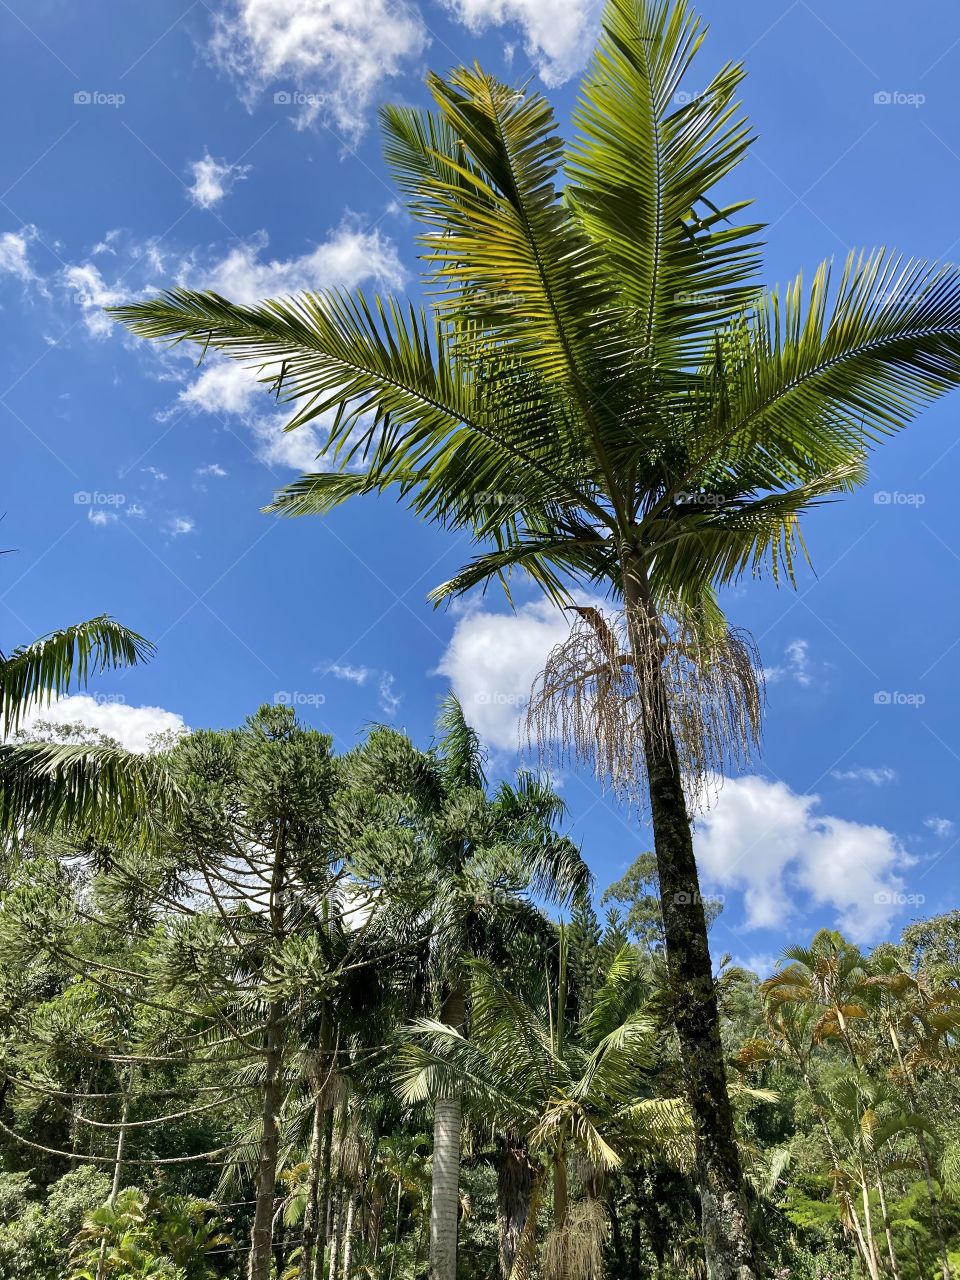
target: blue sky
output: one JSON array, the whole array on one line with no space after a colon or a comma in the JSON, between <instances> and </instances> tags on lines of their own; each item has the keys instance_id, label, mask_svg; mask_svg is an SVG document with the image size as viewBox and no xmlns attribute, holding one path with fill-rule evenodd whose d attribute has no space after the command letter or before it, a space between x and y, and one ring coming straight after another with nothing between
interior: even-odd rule
<instances>
[{"instance_id":1,"label":"blue sky","mask_svg":"<svg viewBox=\"0 0 960 1280\"><path fill-rule=\"evenodd\" d=\"M13 0L0 6L7 73L0 84L5 144L0 164L0 429L3 433L2 544L16 552L0 560L0 646L7 649L60 624L107 611L157 642L160 653L149 667L106 680L61 713L98 723L138 746L152 727L228 725L280 695L346 748L371 721L390 720L426 742L439 697L452 681L491 748L494 770L513 766L516 702L562 624L529 592L514 619L492 594L454 613L435 613L424 598L468 550L386 501L347 508L325 521L276 521L258 513L275 488L309 465L323 432L280 436L278 410L236 370L145 347L113 329L100 307L175 282L241 298L334 284L417 294L414 228L396 200L381 158L374 113L382 100L424 101L423 73L475 60L505 78L546 86L565 127L597 21L589 0L419 0L419 7L380 0L160 0L144 6L104 0ZM863 942L895 934L911 918L957 906L960 618L956 483L960 400L945 400L877 455L866 490L815 515L806 529L816 572L804 571L798 593L749 582L727 599L731 620L755 633L770 677L763 757L748 776L730 781L699 825L698 844L707 888L727 899L712 944L760 967L818 925L839 923ZM767 224L766 278L773 283L857 246L887 245L924 258L956 259L960 229L953 214L960 177L960 11L944 0L902 5L741 0L734 6L707 2L703 80L727 59L747 60L743 99L760 139L736 180ZM649 845L649 834L586 776L562 773L572 828L603 886Z\"/></svg>"}]
</instances>

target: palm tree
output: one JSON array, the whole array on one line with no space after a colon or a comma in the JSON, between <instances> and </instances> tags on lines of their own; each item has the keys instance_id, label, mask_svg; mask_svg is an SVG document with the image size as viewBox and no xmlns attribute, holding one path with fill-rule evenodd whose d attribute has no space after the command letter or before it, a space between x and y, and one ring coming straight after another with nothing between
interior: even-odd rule
<instances>
[{"instance_id":1,"label":"palm tree","mask_svg":"<svg viewBox=\"0 0 960 1280\"><path fill-rule=\"evenodd\" d=\"M35 832L63 824L97 829L104 838L135 821L151 820L177 797L159 762L110 744L65 744L23 741L14 738L30 711L87 684L90 677L106 671L135 665L149 659L155 651L150 643L106 615L53 632L0 658L0 831L15 834L28 827Z\"/></svg>"},{"instance_id":2,"label":"palm tree","mask_svg":"<svg viewBox=\"0 0 960 1280\"><path fill-rule=\"evenodd\" d=\"M576 1214L570 1205L569 1168L572 1153L579 1152L593 1168L609 1172L620 1167L625 1145L678 1155L688 1142L689 1122L683 1104L655 1096L651 1082L660 1030L646 1006L647 993L636 948L629 944L616 956L595 998L578 1019L571 1020L567 988L567 943L562 929L558 974L521 972L512 981L483 960L471 962L470 1034L432 1019L420 1019L410 1027L397 1074L402 1100L412 1105L456 1089L483 1121L492 1124L501 1141L499 1220L501 1274L507 1280L535 1257L537 1208L546 1171L552 1185L554 1229L548 1241L546 1273L556 1280L566 1278L573 1238L581 1236L581 1246L596 1245L597 1213ZM595 1229L575 1231L577 1220Z\"/></svg>"},{"instance_id":3,"label":"palm tree","mask_svg":"<svg viewBox=\"0 0 960 1280\"><path fill-rule=\"evenodd\" d=\"M841 1040L853 1068L859 1068L860 1063L850 1024L867 1018L872 996L871 978L865 958L857 947L849 943L836 931L822 929L814 936L809 947L793 946L785 950L783 959L792 962L781 968L761 985L761 991L770 1010L785 1005L807 1006L817 1014L811 1033L814 1044L834 1038Z\"/></svg>"},{"instance_id":4,"label":"palm tree","mask_svg":"<svg viewBox=\"0 0 960 1280\"><path fill-rule=\"evenodd\" d=\"M848 1179L860 1193L863 1209L866 1243L868 1248L867 1265L872 1277L877 1280L880 1273L871 1205L871 1192L876 1189L889 1262L893 1280L900 1280L899 1263L894 1244L883 1176L895 1170L918 1167L916 1161L897 1153L893 1147L897 1138L906 1133L916 1135L929 1127L923 1118L902 1109L888 1086L872 1081L855 1071L849 1071L825 1091L833 1126L839 1135L841 1147L841 1163L834 1176Z\"/></svg>"},{"instance_id":5,"label":"palm tree","mask_svg":"<svg viewBox=\"0 0 960 1280\"><path fill-rule=\"evenodd\" d=\"M451 695L444 700L438 722L439 740L431 753L419 753L404 735L381 727L349 760L353 804L358 807L358 832L348 834L352 872L403 905L404 912L419 922L421 935L429 939L428 964L439 999L439 1022L459 1032L465 1025L469 995L467 958L478 957L509 963L511 943L520 936L547 938L550 930L532 899L534 895L564 906L585 894L591 875L576 846L555 831L565 807L550 787L522 772L513 786L505 781L489 795L479 738L466 722L460 703ZM430 1241L431 1277L452 1280L456 1273L462 1103L457 1089L435 1094ZM397 835L398 818L411 840L406 845ZM377 821L382 820L384 840L376 838Z\"/></svg>"},{"instance_id":6,"label":"palm tree","mask_svg":"<svg viewBox=\"0 0 960 1280\"><path fill-rule=\"evenodd\" d=\"M564 729L601 770L646 795L652 816L674 1011L696 1136L705 1238L712 1280L743 1280L759 1271L745 1203L684 781L715 765L757 728L758 700L748 652L726 628L714 592L747 572L792 580L803 511L866 480L866 451L960 381L960 271L877 253L851 256L837 279L825 262L807 290L799 278L780 293L761 289L757 227L744 220L742 200L717 206L710 193L731 178L752 142L735 97L744 69L729 63L710 79L694 72L695 95L677 97L705 36L686 0L607 0L599 42L581 88L574 142L565 150L543 97L500 83L475 66L428 79L436 110L385 109L386 156L420 223L433 300L430 313L393 300L332 292L238 306L216 295L179 289L114 311L133 331L148 338L195 342L255 366L278 397L297 404L289 428L332 414L324 453L332 466L281 490L272 509L291 515L327 512L350 497L393 490L421 517L476 539L476 557L433 595L439 601L521 570L559 604L570 605L573 583L606 589L623 607L618 619L581 615L542 683L535 726Z\"/></svg>"},{"instance_id":7,"label":"palm tree","mask_svg":"<svg viewBox=\"0 0 960 1280\"><path fill-rule=\"evenodd\" d=\"M944 1032L955 1031L960 1024L960 994L949 983L930 988L921 972L912 972L898 954L884 951L871 957L869 983L878 992L877 1011L882 1027L888 1034L897 1064L896 1076L912 1113L921 1113L915 1079L916 1059L923 1060L927 1044L940 1039ZM918 1128L916 1135L938 1248L943 1280L951 1280L950 1262L942 1218L936 1192L931 1154L924 1131ZM904 1054L903 1032L912 1033L919 1041L917 1054Z\"/></svg>"}]
</instances>

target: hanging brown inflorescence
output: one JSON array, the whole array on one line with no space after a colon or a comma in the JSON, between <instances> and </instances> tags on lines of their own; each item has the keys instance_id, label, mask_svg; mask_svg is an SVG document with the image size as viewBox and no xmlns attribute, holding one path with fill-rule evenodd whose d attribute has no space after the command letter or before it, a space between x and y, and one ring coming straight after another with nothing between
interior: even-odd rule
<instances>
[{"instance_id":1,"label":"hanging brown inflorescence","mask_svg":"<svg viewBox=\"0 0 960 1280\"><path fill-rule=\"evenodd\" d=\"M689 804L703 808L712 783L731 764L745 764L759 740L763 695L763 672L750 634L732 629L672 601L656 626L640 625L632 646L624 613L603 614L599 609L579 607L568 637L551 652L532 689L525 720L526 740L547 767L574 761L591 765L600 779L637 804L646 803L645 739L673 732ZM660 688L666 691L669 725L661 711ZM646 646L638 664L635 660L636 646ZM660 667L662 686L649 675Z\"/></svg>"}]
</instances>

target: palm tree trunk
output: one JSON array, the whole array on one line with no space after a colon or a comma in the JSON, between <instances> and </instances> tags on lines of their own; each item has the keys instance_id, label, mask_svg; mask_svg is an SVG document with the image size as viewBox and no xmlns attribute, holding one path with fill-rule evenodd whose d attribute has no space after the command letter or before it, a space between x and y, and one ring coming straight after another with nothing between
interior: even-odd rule
<instances>
[{"instance_id":1,"label":"palm tree trunk","mask_svg":"<svg viewBox=\"0 0 960 1280\"><path fill-rule=\"evenodd\" d=\"M314 1255L317 1243L318 1227L320 1220L320 1186L322 1166L324 1157L325 1115L320 1094L315 1095L309 1161L307 1196L303 1224L303 1239L299 1270L300 1280L312 1280Z\"/></svg>"},{"instance_id":2,"label":"palm tree trunk","mask_svg":"<svg viewBox=\"0 0 960 1280\"><path fill-rule=\"evenodd\" d=\"M861 1190L864 1213L864 1224L869 1256L869 1268L873 1280L880 1280L880 1270L876 1247L875 1237L869 1200L868 1182L865 1169L861 1168L860 1175Z\"/></svg>"},{"instance_id":3,"label":"palm tree trunk","mask_svg":"<svg viewBox=\"0 0 960 1280\"><path fill-rule=\"evenodd\" d=\"M343 1253L343 1268L342 1272L343 1280L349 1280L352 1264L352 1254L355 1216L357 1200L357 1196L351 1191L348 1197L344 1230Z\"/></svg>"},{"instance_id":4,"label":"palm tree trunk","mask_svg":"<svg viewBox=\"0 0 960 1280\"><path fill-rule=\"evenodd\" d=\"M887 1249L890 1261L893 1280L901 1280L900 1271L894 1244L888 1210L886 1196L881 1173L878 1167L877 1172L877 1188Z\"/></svg>"},{"instance_id":5,"label":"palm tree trunk","mask_svg":"<svg viewBox=\"0 0 960 1280\"><path fill-rule=\"evenodd\" d=\"M728 1096L719 1016L708 938L691 830L664 677L658 654L660 623L650 597L643 568L626 556L623 563L626 612L636 680L645 690L652 713L644 728L644 743L674 1022L679 1040L685 1087L693 1124L701 1205L701 1216L708 1280L750 1280L761 1273L748 1212L732 1110Z\"/></svg>"},{"instance_id":6,"label":"palm tree trunk","mask_svg":"<svg viewBox=\"0 0 960 1280\"><path fill-rule=\"evenodd\" d=\"M456 1280L459 1201L460 1153L462 1117L461 1098L457 1097L437 1098L434 1113L433 1162L430 1220L430 1280ZM462 1028L465 1016L466 994L461 984L454 984L447 992L441 1010L441 1022L458 1029Z\"/></svg>"},{"instance_id":7,"label":"palm tree trunk","mask_svg":"<svg viewBox=\"0 0 960 1280\"><path fill-rule=\"evenodd\" d=\"M536 1172L523 1143L509 1135L503 1143L497 1169L497 1213L500 1269L503 1280L509 1280L530 1208L531 1198Z\"/></svg>"}]
</instances>

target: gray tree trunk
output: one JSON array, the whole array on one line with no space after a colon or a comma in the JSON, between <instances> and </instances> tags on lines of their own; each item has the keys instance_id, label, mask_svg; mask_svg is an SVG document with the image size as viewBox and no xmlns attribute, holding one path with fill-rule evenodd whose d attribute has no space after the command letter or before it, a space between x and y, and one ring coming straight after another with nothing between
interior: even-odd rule
<instances>
[{"instance_id":1,"label":"gray tree trunk","mask_svg":"<svg viewBox=\"0 0 960 1280\"><path fill-rule=\"evenodd\" d=\"M459 1207L459 1187L462 1110L460 1098L441 1098L435 1104L430 1230L430 1280L456 1280Z\"/></svg>"},{"instance_id":2,"label":"gray tree trunk","mask_svg":"<svg viewBox=\"0 0 960 1280\"><path fill-rule=\"evenodd\" d=\"M462 1110L460 1097L438 1099L435 1104L430 1223L430 1280L456 1280L459 1212L459 1189ZM439 1017L447 1025L462 1031L466 1010L466 992L461 984L455 982L446 992Z\"/></svg>"}]
</instances>

